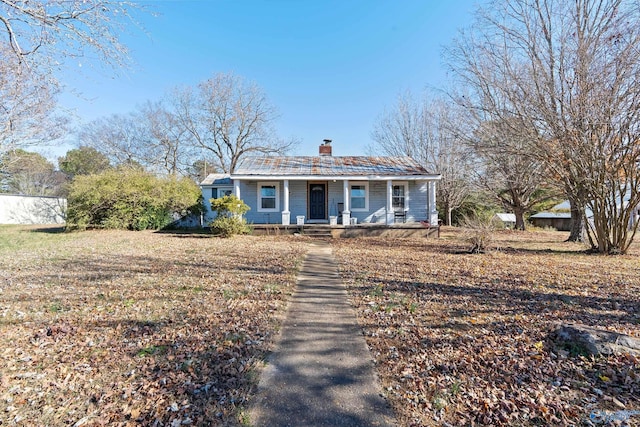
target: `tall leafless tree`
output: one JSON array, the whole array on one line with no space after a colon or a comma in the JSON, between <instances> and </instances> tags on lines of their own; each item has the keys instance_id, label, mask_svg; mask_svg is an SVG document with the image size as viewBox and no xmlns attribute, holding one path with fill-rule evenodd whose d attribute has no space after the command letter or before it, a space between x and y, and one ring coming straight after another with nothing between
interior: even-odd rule
<instances>
[{"instance_id":1,"label":"tall leafless tree","mask_svg":"<svg viewBox=\"0 0 640 427\"><path fill-rule=\"evenodd\" d=\"M460 37L449 52L452 69L467 92L457 100L485 122L517 117L534 122L539 136L531 146L531 153L546 162L551 174L561 183L571 203L573 228L570 239L578 239L585 224L587 206L592 208L593 216L590 236L599 251L608 253L625 252L635 232L627 233L629 214L640 202L637 174L640 108L640 58L636 46L640 45L640 12L634 0L496 0L479 12L476 26ZM621 202L620 191L629 193L629 201Z\"/></svg>"},{"instance_id":2,"label":"tall leafless tree","mask_svg":"<svg viewBox=\"0 0 640 427\"><path fill-rule=\"evenodd\" d=\"M144 124L144 132L142 144L144 148L144 162L153 170L176 175L188 175L193 163L198 158L198 151L190 142L190 134L181 124L176 114L171 108L170 103L156 102L148 102L139 108L136 114L140 123Z\"/></svg>"},{"instance_id":3,"label":"tall leafless tree","mask_svg":"<svg viewBox=\"0 0 640 427\"><path fill-rule=\"evenodd\" d=\"M202 171L232 172L240 159L246 155L284 153L296 144L296 140L284 141L277 138L272 124L276 118L275 111L259 88L233 75L221 74L194 87L176 89L164 98L164 102L148 102L131 113L123 115L115 115L95 120L82 128L79 137L83 144L91 146L105 154L114 164L133 163L140 164L148 170L165 174L194 175L194 165L199 165Z\"/></svg>"},{"instance_id":4,"label":"tall leafless tree","mask_svg":"<svg viewBox=\"0 0 640 427\"><path fill-rule=\"evenodd\" d=\"M472 141L475 152L481 162L477 170L477 182L481 188L491 195L506 209L513 212L516 218L515 228L521 230L525 229L524 215L532 209L535 205L554 197L558 197L558 190L552 183L545 163L529 153L532 140L537 138L536 129L529 123L523 122L521 118L513 118L506 122L493 122L481 124L474 134Z\"/></svg>"},{"instance_id":5,"label":"tall leafless tree","mask_svg":"<svg viewBox=\"0 0 640 427\"><path fill-rule=\"evenodd\" d=\"M55 105L55 97L62 86L57 72L65 67L71 59L81 63L90 56L99 58L101 63L106 63L118 68L127 63L128 53L126 46L120 42L120 37L131 23L135 23L133 11L140 11L140 6L128 1L94 0L0 0L0 154L19 146L44 142L49 143L57 134L51 130L60 130L64 122L52 116Z\"/></svg>"},{"instance_id":6,"label":"tall leafless tree","mask_svg":"<svg viewBox=\"0 0 640 427\"><path fill-rule=\"evenodd\" d=\"M147 131L144 123L139 120L138 114L133 112L128 114L114 114L93 120L82 127L78 132L78 138L81 144L95 149L105 155L113 165L134 164L140 164L144 166L147 152L145 145Z\"/></svg>"},{"instance_id":7,"label":"tall leafless tree","mask_svg":"<svg viewBox=\"0 0 640 427\"><path fill-rule=\"evenodd\" d=\"M215 160L217 169L229 173L234 171L240 159L244 156L254 154L284 154L298 143L296 139L284 140L277 137L273 127L275 121L278 117L275 108L271 105L263 91L255 84L235 75L221 73L199 84L196 88L189 87L176 90L174 94L174 104L172 109L179 124L189 133L193 146L198 149L210 153Z\"/></svg>"},{"instance_id":8,"label":"tall leafless tree","mask_svg":"<svg viewBox=\"0 0 640 427\"><path fill-rule=\"evenodd\" d=\"M396 105L382 114L375 125L371 135L374 143L370 150L392 156L410 156L429 169L441 174L442 178L437 187L437 201L444 212L446 225L451 225L452 212L461 206L470 191L473 162L472 153L463 142L463 122L457 114L454 106L448 105L441 99L425 99L421 102L416 102L410 92L399 95Z\"/></svg>"}]
</instances>

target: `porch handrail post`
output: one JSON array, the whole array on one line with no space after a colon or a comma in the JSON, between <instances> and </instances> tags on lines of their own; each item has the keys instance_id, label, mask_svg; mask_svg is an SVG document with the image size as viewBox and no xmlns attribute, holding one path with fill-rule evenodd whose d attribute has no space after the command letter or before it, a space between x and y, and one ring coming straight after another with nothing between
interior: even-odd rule
<instances>
[{"instance_id":1,"label":"porch handrail post","mask_svg":"<svg viewBox=\"0 0 640 427\"><path fill-rule=\"evenodd\" d=\"M386 183L387 190L386 213L386 224L388 225L393 224L394 220L393 201L393 184L392 180L387 180Z\"/></svg>"},{"instance_id":2,"label":"porch handrail post","mask_svg":"<svg viewBox=\"0 0 640 427\"><path fill-rule=\"evenodd\" d=\"M241 199L240 186L240 180L236 179L233 180L234 186L234 195L239 199ZM240 214L236 214L237 219L238 218L240 218L243 216Z\"/></svg>"},{"instance_id":3,"label":"porch handrail post","mask_svg":"<svg viewBox=\"0 0 640 427\"><path fill-rule=\"evenodd\" d=\"M431 224L436 225L438 224L438 212L436 206L436 181L432 180L433 181L428 181L428 203L429 219Z\"/></svg>"},{"instance_id":4,"label":"porch handrail post","mask_svg":"<svg viewBox=\"0 0 640 427\"><path fill-rule=\"evenodd\" d=\"M236 179L234 179L234 195L239 199L241 198L240 189L240 181Z\"/></svg>"},{"instance_id":5,"label":"porch handrail post","mask_svg":"<svg viewBox=\"0 0 640 427\"><path fill-rule=\"evenodd\" d=\"M343 184L343 198L344 208L342 212L342 225L350 225L350 208L349 185L349 180L344 179Z\"/></svg>"},{"instance_id":6,"label":"porch handrail post","mask_svg":"<svg viewBox=\"0 0 640 427\"><path fill-rule=\"evenodd\" d=\"M283 200L284 208L282 212L282 225L290 225L290 221L289 200L289 180L285 179L283 182Z\"/></svg>"}]
</instances>

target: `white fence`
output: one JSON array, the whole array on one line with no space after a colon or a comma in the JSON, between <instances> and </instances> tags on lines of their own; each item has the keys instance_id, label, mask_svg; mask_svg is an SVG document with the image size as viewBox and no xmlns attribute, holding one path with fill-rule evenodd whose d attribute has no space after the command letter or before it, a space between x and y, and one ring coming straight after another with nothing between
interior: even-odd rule
<instances>
[{"instance_id":1,"label":"white fence","mask_svg":"<svg viewBox=\"0 0 640 427\"><path fill-rule=\"evenodd\" d=\"M65 218L67 202L64 198L36 196L9 195L0 194L0 224L61 224L65 223Z\"/></svg>"}]
</instances>

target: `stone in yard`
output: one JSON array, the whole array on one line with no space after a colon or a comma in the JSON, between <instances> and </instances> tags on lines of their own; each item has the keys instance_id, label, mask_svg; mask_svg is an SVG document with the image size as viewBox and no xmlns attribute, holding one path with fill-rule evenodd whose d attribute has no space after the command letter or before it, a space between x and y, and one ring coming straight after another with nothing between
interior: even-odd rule
<instances>
[{"instance_id":1,"label":"stone in yard","mask_svg":"<svg viewBox=\"0 0 640 427\"><path fill-rule=\"evenodd\" d=\"M629 354L640 356L640 339L626 335L606 330L579 324L561 324L553 331L552 336L557 343L569 350L580 354L584 353L591 355Z\"/></svg>"}]
</instances>

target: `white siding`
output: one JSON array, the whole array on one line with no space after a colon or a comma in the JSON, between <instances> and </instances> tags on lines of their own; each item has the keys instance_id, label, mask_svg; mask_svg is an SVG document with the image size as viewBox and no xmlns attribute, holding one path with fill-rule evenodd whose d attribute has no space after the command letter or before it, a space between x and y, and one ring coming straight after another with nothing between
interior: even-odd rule
<instances>
[{"instance_id":1,"label":"white siding","mask_svg":"<svg viewBox=\"0 0 640 427\"><path fill-rule=\"evenodd\" d=\"M303 216L307 217L307 181L289 181L289 188L290 194L289 198L290 202L291 221L292 225L296 223L296 216Z\"/></svg>"},{"instance_id":2,"label":"white siding","mask_svg":"<svg viewBox=\"0 0 640 427\"><path fill-rule=\"evenodd\" d=\"M386 224L386 181L369 181L369 210L365 212L352 212L351 217L357 218L358 223L371 223ZM258 198L257 187L258 181L240 181L240 188L241 199L251 208L245 215L247 222L257 224L281 224L281 212L258 212L257 208ZM424 181L420 182L408 181L408 188L407 201L409 208L406 221L420 221L429 219L427 211L428 201L428 182ZM289 207L291 224L295 224L297 216L304 216L308 220L307 203L307 197L308 181L289 180ZM343 180L334 182L331 180L327 182L327 212L328 216L338 215L338 203L344 203ZM278 181L280 211L284 205L284 185L282 181ZM206 205L211 195L211 188L202 187ZM361 181L350 181L350 184L356 184ZM206 216L211 220L211 212Z\"/></svg>"},{"instance_id":3,"label":"white siding","mask_svg":"<svg viewBox=\"0 0 640 427\"><path fill-rule=\"evenodd\" d=\"M387 194L386 181L372 181L369 185L369 212L353 212L350 216L358 218L358 223L378 223L382 224L386 223L386 202ZM428 185L427 182L417 182L411 181L408 183L409 189L407 197L408 209L406 222L427 220Z\"/></svg>"}]
</instances>

